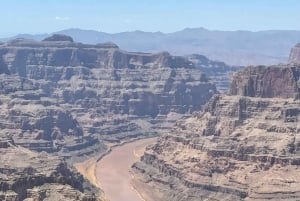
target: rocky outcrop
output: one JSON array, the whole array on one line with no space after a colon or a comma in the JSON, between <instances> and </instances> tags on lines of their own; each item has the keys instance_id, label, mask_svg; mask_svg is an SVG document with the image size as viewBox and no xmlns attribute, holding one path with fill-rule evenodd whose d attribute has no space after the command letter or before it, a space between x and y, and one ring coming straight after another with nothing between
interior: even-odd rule
<instances>
[{"instance_id":1,"label":"rocky outcrop","mask_svg":"<svg viewBox=\"0 0 300 201\"><path fill-rule=\"evenodd\" d=\"M232 95L216 95L209 101L201 112L195 112L192 117L184 118L177 122L174 128L163 133L156 144L149 146L140 161L132 166L135 172L135 186L138 190L140 186L149 188L157 196L155 200L189 201L206 200L297 200L300 195L300 175L298 170L300 163L300 142L299 137L300 101L294 97L295 90L294 85L298 75L297 70L299 66L280 67L251 67L237 73L233 78L231 90Z\"/></svg>"},{"instance_id":2,"label":"rocky outcrop","mask_svg":"<svg viewBox=\"0 0 300 201\"><path fill-rule=\"evenodd\" d=\"M300 63L300 44L296 44L298 45L295 45L295 47L293 47L290 53L289 58L289 63Z\"/></svg>"},{"instance_id":3,"label":"rocky outcrop","mask_svg":"<svg viewBox=\"0 0 300 201\"><path fill-rule=\"evenodd\" d=\"M228 93L231 79L232 75L239 70L240 70L244 67L238 66L230 66L223 62L209 60L208 58L202 55L195 54L192 54L185 57L194 64L197 69L198 69L205 74L203 75L209 76L204 78L209 79L216 85L216 87L219 92L226 93Z\"/></svg>"},{"instance_id":4,"label":"rocky outcrop","mask_svg":"<svg viewBox=\"0 0 300 201\"><path fill-rule=\"evenodd\" d=\"M299 65L291 65L289 66L274 66L268 67L264 66L254 67L249 67L244 70L237 73L233 76L233 80L230 87L230 93L233 95L237 95L254 97L271 98L277 97L284 98L300 98L300 69Z\"/></svg>"},{"instance_id":5,"label":"rocky outcrop","mask_svg":"<svg viewBox=\"0 0 300 201\"><path fill-rule=\"evenodd\" d=\"M70 168L69 168L67 164L57 157L48 154L44 152L39 153L33 152L25 148L19 147L15 145L13 140L9 137L0 137L0 158L1 162L0 167L0 200L26 201L43 200L67 200L96 201L100 199L101 195L89 193L84 191L84 178Z\"/></svg>"}]
</instances>

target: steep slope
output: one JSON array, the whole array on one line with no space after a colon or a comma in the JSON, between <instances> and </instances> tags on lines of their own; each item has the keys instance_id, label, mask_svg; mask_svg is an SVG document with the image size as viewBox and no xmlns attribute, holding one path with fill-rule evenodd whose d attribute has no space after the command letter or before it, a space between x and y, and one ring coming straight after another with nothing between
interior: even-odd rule
<instances>
[{"instance_id":1,"label":"steep slope","mask_svg":"<svg viewBox=\"0 0 300 201\"><path fill-rule=\"evenodd\" d=\"M147 148L141 162L134 164L135 176L135 187L145 194L150 193L142 190L149 187L156 200L189 201L206 200L297 200L300 195L300 175L299 171L300 159L299 119L300 115L300 105L299 96L294 94L299 93L299 65L276 67L249 67L235 74L231 86L231 95L215 95L206 105L202 112L197 112L191 117L185 118L177 122L174 128L162 134L156 144Z\"/></svg>"}]
</instances>

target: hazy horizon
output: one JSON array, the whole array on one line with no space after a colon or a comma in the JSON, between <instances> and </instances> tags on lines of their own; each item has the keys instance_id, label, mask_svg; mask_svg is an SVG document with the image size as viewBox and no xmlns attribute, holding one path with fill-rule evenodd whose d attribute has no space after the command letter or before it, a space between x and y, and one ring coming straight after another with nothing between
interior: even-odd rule
<instances>
[{"instance_id":1,"label":"hazy horizon","mask_svg":"<svg viewBox=\"0 0 300 201\"><path fill-rule=\"evenodd\" d=\"M62 1L55 0L51 1L40 1L34 0L22 1L13 0L2 2L3 11L0 14L0 21L2 25L2 29L0 32L0 37L7 37L19 34L44 34L72 28L77 28L87 30L94 30L109 33L115 33L140 30L147 32L157 32L170 33L182 30L186 28L198 28L203 27L209 30L232 31L240 30L250 31L279 30L300 30L298 6L300 6L300 1L294 0L288 0L284 1L278 0L256 0L244 2L233 0L226 1L218 0L206 1L192 0L184 2L175 2L168 0L162 2L157 0L147 1L130 0L125 2L120 0L104 1L89 0L83 1L66 0Z\"/></svg>"},{"instance_id":2,"label":"hazy horizon","mask_svg":"<svg viewBox=\"0 0 300 201\"><path fill-rule=\"evenodd\" d=\"M29 33L27 32L15 33L4 35L2 36L0 33L0 38L7 38L14 37L20 35L48 35L64 31L72 30L89 31L93 31L105 33L110 34L114 34L134 32L156 33L169 34L178 32L190 29L203 29L208 31L227 32L253 32L251 33L274 31L295 31L300 32L300 29L293 29L295 30L289 29L274 29L258 30L254 31L250 30L222 30L212 29L208 29L204 27L188 27L178 30L173 31L173 32L153 31L136 30L132 30L116 32L109 32L98 30L90 29L86 29L74 27L70 27L70 28L63 29L51 31L49 32Z\"/></svg>"}]
</instances>

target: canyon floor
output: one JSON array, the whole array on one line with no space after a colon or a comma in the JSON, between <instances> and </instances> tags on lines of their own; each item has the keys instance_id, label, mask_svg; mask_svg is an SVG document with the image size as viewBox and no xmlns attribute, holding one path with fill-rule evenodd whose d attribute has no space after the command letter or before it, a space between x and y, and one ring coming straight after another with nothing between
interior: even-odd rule
<instances>
[{"instance_id":1,"label":"canyon floor","mask_svg":"<svg viewBox=\"0 0 300 201\"><path fill-rule=\"evenodd\" d=\"M147 145L153 144L157 138L150 138L148 139L144 139L131 142L118 146L112 148L112 151L106 155L99 161L95 159L90 159L81 163L75 165L76 169L87 178L90 182L104 190L106 199L112 201L142 201L147 200L151 201L149 197L145 198L144 190L140 185L132 183L131 165L140 160L140 158L143 154Z\"/></svg>"}]
</instances>

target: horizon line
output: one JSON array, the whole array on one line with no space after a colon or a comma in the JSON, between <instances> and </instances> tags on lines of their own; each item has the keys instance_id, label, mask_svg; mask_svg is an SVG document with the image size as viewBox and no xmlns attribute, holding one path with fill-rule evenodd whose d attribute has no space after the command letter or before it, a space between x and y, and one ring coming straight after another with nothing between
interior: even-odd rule
<instances>
[{"instance_id":1,"label":"horizon line","mask_svg":"<svg viewBox=\"0 0 300 201\"><path fill-rule=\"evenodd\" d=\"M300 30L296 29L272 29L252 30L246 30L242 29L232 30L228 30L210 29L202 27L188 27L175 31L170 32L156 31L146 31L137 29L135 30L131 30L116 32L108 32L100 30L93 29L89 29L74 27L69 27L71 28L67 28L55 31L49 32L32 33L28 32L20 33L3 33L2 35L0 31L0 37L3 38L11 38L15 37L19 35L49 35L64 31L76 30L83 31L92 31L100 33L111 34L111 35L115 34L128 33L140 32L145 33L151 33L170 34L180 32L188 30L201 30L213 32L247 32L256 33L261 32L280 31L293 31L300 32Z\"/></svg>"}]
</instances>

